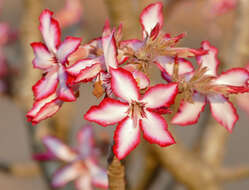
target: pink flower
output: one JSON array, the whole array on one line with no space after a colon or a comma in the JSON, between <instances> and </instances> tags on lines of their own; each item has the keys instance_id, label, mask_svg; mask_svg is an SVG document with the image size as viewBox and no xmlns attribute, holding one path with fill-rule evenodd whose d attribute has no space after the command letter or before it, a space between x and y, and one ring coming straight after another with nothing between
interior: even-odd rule
<instances>
[{"instance_id":1,"label":"pink flower","mask_svg":"<svg viewBox=\"0 0 249 190\"><path fill-rule=\"evenodd\" d=\"M121 25L116 33L115 29L111 31L108 20L105 25L103 33L101 38L94 40L88 44L82 47L89 51L88 54L88 58L82 59L78 61L67 69L68 73L77 78L73 81L76 83L83 82L87 82L95 79L95 83L100 83L103 87L105 89L106 93L109 97L112 97L112 93L111 89L109 68L117 68L120 63L118 61L118 51L116 43L115 36L121 35ZM142 73L131 67L124 67L130 71L140 84L139 87L146 88L149 84L149 79ZM96 51L100 51L100 55L97 55Z\"/></svg>"},{"instance_id":2,"label":"pink flower","mask_svg":"<svg viewBox=\"0 0 249 190\"><path fill-rule=\"evenodd\" d=\"M175 143L173 138L167 128L168 128L166 121L156 112L157 109L164 106L168 106L172 104L177 93L177 85L173 83L167 85L159 84L152 87L148 90L143 97L140 97L139 90L136 82L131 73L123 69L119 68L120 69L111 69L111 85L114 94L122 100L122 101L109 98L105 98L100 104L99 106L92 106L85 115L85 119L95 122L103 126L112 125L118 123L114 138L115 141L114 150L115 155L120 159L122 159L139 144L140 138L140 127L144 134L144 138L151 143L155 143L161 146L167 146Z\"/></svg>"},{"instance_id":3,"label":"pink flower","mask_svg":"<svg viewBox=\"0 0 249 190\"><path fill-rule=\"evenodd\" d=\"M111 34L102 37L92 41L88 44L83 47L88 50L89 50L88 57L89 58L82 59L77 62L67 69L67 72L73 76L77 77L76 78L74 82L76 83L80 82L89 81L95 78L103 72L108 72L110 67L116 68L118 65L117 58L117 54L116 43L114 37L114 30ZM90 52L95 50L96 52L97 50L102 51L99 56L94 53L93 54Z\"/></svg>"},{"instance_id":4,"label":"pink flower","mask_svg":"<svg viewBox=\"0 0 249 190\"><path fill-rule=\"evenodd\" d=\"M189 48L176 47L178 41L184 37L184 34L181 34L175 37L171 37L171 35L166 33L166 34L161 31L163 24L163 6L161 2L152 4L148 5L142 12L140 16L140 23L142 27L142 32L143 40L137 40L137 39L122 41L120 43L120 54L122 54L124 58L127 62L132 64L139 63L143 68L148 68L149 63L157 63L158 66L166 64L169 62L174 62L175 56L182 58L190 57L203 54L205 52ZM164 60L164 62L161 62L162 57ZM144 69L145 74L147 71Z\"/></svg>"},{"instance_id":5,"label":"pink flower","mask_svg":"<svg viewBox=\"0 0 249 190\"><path fill-rule=\"evenodd\" d=\"M217 56L218 50L209 44L210 43L206 41L202 43L202 49L209 52L205 55L200 56L196 59L199 65L198 69L194 70L190 63L183 62L168 64L164 67L164 71L163 75L166 80L172 82L178 82L179 92L184 94L184 98L181 103L178 113L172 118L172 123L184 126L196 123L207 102L209 102L212 114L215 119L230 132L231 132L238 118L238 116L234 107L227 97L230 93L242 93L248 91L248 86L247 82L249 78L249 74L246 69L238 68L234 68L217 75L217 70L219 63Z\"/></svg>"},{"instance_id":6,"label":"pink flower","mask_svg":"<svg viewBox=\"0 0 249 190\"><path fill-rule=\"evenodd\" d=\"M48 148L48 152L47 156L42 155L42 158L47 158L51 159L53 157L66 163L66 165L56 171L52 179L52 185L55 187L61 187L71 181L75 181L75 185L78 190L91 190L93 185L96 187L103 188L107 189L108 183L106 172L100 168L96 161L94 151L94 144L92 127L88 125L82 128L77 134L78 146L76 150L73 150L58 139L50 136L46 136L43 140L44 145ZM41 158L41 156L36 156L36 158Z\"/></svg>"},{"instance_id":7,"label":"pink flower","mask_svg":"<svg viewBox=\"0 0 249 190\"><path fill-rule=\"evenodd\" d=\"M32 109L27 115L28 119L33 123L37 123L44 119L53 115L64 101L74 101L76 100L70 78L66 72L68 60L67 59L69 55L76 51L79 46L81 42L80 38L71 37L67 37L64 42L60 43L60 30L58 22L52 17L53 13L48 10L44 10L41 14L40 19L40 30L45 43L37 42L31 44L35 54L35 57L32 63L34 67L41 70L46 74L32 87L35 98L35 102Z\"/></svg>"},{"instance_id":8,"label":"pink flower","mask_svg":"<svg viewBox=\"0 0 249 190\"><path fill-rule=\"evenodd\" d=\"M55 16L58 20L60 24L61 28L65 28L66 27L74 24L80 21L82 13L82 8L83 6L80 0L66 0L65 5L65 7L55 14Z\"/></svg>"}]
</instances>

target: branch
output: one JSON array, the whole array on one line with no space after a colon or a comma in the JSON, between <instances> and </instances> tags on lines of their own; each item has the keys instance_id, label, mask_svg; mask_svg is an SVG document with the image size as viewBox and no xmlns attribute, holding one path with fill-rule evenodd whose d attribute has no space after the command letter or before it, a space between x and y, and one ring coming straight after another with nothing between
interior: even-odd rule
<instances>
[{"instance_id":1,"label":"branch","mask_svg":"<svg viewBox=\"0 0 249 190\"><path fill-rule=\"evenodd\" d=\"M229 134L224 127L218 124L216 120L213 119L210 114L210 118L207 124L206 130L204 132L203 137L201 143L201 156L203 160L212 166L216 167L220 166L223 160L225 151L225 147L229 136Z\"/></svg>"},{"instance_id":2,"label":"branch","mask_svg":"<svg viewBox=\"0 0 249 190\"><path fill-rule=\"evenodd\" d=\"M19 177L33 177L37 175L40 175L40 169L36 163L32 162L28 163L10 163L12 164L6 163L0 163L0 172L7 173L5 174L13 175Z\"/></svg>"},{"instance_id":3,"label":"branch","mask_svg":"<svg viewBox=\"0 0 249 190\"><path fill-rule=\"evenodd\" d=\"M199 157L195 156L192 152L189 151L178 142L177 144L169 147L163 148L155 145L151 148L158 157L160 162L165 169L170 172L172 176L174 176L177 181L185 185L188 189L193 190L219 190L220 188L215 171L205 163L200 160Z\"/></svg>"},{"instance_id":4,"label":"branch","mask_svg":"<svg viewBox=\"0 0 249 190\"><path fill-rule=\"evenodd\" d=\"M249 176L249 166L247 165L248 166L244 166L233 168L223 168L219 169L218 174L218 178L219 176L220 180L225 181L232 182L230 181L235 181L241 179L248 178Z\"/></svg>"},{"instance_id":5,"label":"branch","mask_svg":"<svg viewBox=\"0 0 249 190\"><path fill-rule=\"evenodd\" d=\"M239 4L237 8L236 27L235 33L234 36L234 40L231 41L231 45L230 46L231 48L226 61L227 62L227 66L232 67L232 66L236 67L244 65L248 63L249 59L249 1L247 0L239 0Z\"/></svg>"}]
</instances>

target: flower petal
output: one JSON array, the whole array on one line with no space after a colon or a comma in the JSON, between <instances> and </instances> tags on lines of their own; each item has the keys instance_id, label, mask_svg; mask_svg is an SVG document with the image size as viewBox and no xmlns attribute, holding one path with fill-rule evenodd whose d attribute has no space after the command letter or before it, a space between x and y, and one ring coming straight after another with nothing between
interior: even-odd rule
<instances>
[{"instance_id":1,"label":"flower petal","mask_svg":"<svg viewBox=\"0 0 249 190\"><path fill-rule=\"evenodd\" d=\"M65 63L67 61L67 57L69 56L77 50L81 42L81 38L71 37L67 37L60 45L58 48L58 49L56 54L58 59L60 63Z\"/></svg>"},{"instance_id":2,"label":"flower petal","mask_svg":"<svg viewBox=\"0 0 249 190\"><path fill-rule=\"evenodd\" d=\"M145 107L154 109L157 108L164 106L168 106L172 104L173 103L178 91L177 84L178 83L171 83L167 84L158 84L152 87L146 92L141 101L145 103Z\"/></svg>"},{"instance_id":3,"label":"flower petal","mask_svg":"<svg viewBox=\"0 0 249 190\"><path fill-rule=\"evenodd\" d=\"M35 56L35 57L32 62L34 68L43 69L41 70L46 70L50 68L50 67L54 65L53 61L52 63L53 57L50 53L46 46L43 43L39 42L33 42L35 43L31 43L31 45L33 49Z\"/></svg>"},{"instance_id":4,"label":"flower petal","mask_svg":"<svg viewBox=\"0 0 249 190\"><path fill-rule=\"evenodd\" d=\"M48 152L34 154L32 155L32 159L38 161L50 161L55 159L55 157L52 153L48 151Z\"/></svg>"},{"instance_id":5,"label":"flower petal","mask_svg":"<svg viewBox=\"0 0 249 190\"><path fill-rule=\"evenodd\" d=\"M93 134L93 130L91 125L85 125L77 134L78 147L78 151L80 154L82 158L86 158L91 156L93 153L94 143Z\"/></svg>"},{"instance_id":6,"label":"flower petal","mask_svg":"<svg viewBox=\"0 0 249 190\"><path fill-rule=\"evenodd\" d=\"M97 187L99 188L103 188L107 189L108 187L108 180L106 171L101 168L92 160L88 160L87 163L86 163L90 171L92 179L93 184Z\"/></svg>"},{"instance_id":7,"label":"flower petal","mask_svg":"<svg viewBox=\"0 0 249 190\"><path fill-rule=\"evenodd\" d=\"M44 40L49 50L53 51L53 53L55 53L57 48L60 43L60 33L59 23L53 17L52 19L53 12L49 11L51 10L45 9L41 14L39 18L40 22L40 24L39 28L42 34Z\"/></svg>"},{"instance_id":8,"label":"flower petal","mask_svg":"<svg viewBox=\"0 0 249 190\"><path fill-rule=\"evenodd\" d=\"M149 5L145 8L143 10L140 16L140 22L142 26L143 32L143 39L145 39L148 34L149 37L151 33L154 28L159 24L159 31L162 27L163 23L163 14L162 9L163 11L163 6L161 2L157 2L159 3L154 3Z\"/></svg>"},{"instance_id":9,"label":"flower petal","mask_svg":"<svg viewBox=\"0 0 249 190\"><path fill-rule=\"evenodd\" d=\"M85 119L91 121L95 122L103 126L112 125L119 122L127 116L128 106L128 104L120 102L120 101L109 98L105 98L99 105L100 106L92 106L87 112L84 116Z\"/></svg>"},{"instance_id":10,"label":"flower petal","mask_svg":"<svg viewBox=\"0 0 249 190\"><path fill-rule=\"evenodd\" d=\"M200 116L200 114L204 109L206 104L206 100L204 96L200 95L199 93L195 93L192 98L193 102L194 103L187 102L183 100L182 100L178 111L174 116L172 119L171 123L174 124L183 126L190 125L197 123L198 120Z\"/></svg>"},{"instance_id":11,"label":"flower petal","mask_svg":"<svg viewBox=\"0 0 249 190\"><path fill-rule=\"evenodd\" d=\"M58 170L57 170L52 178L52 186L56 188L61 187L65 185L69 182L76 179L81 173L81 169L78 163L75 163L68 165Z\"/></svg>"},{"instance_id":12,"label":"flower petal","mask_svg":"<svg viewBox=\"0 0 249 190\"><path fill-rule=\"evenodd\" d=\"M111 33L113 34L106 36L105 35L102 39L103 50L105 62L106 68L107 66L107 71L109 71L109 67L116 68L117 68L118 64L117 57L117 52L116 43L114 37L114 32Z\"/></svg>"},{"instance_id":13,"label":"flower petal","mask_svg":"<svg viewBox=\"0 0 249 190\"><path fill-rule=\"evenodd\" d=\"M249 79L249 73L246 69L240 68L234 68L229 70L225 72L224 72L220 75L217 78L214 82L216 84L228 85L235 86L246 86Z\"/></svg>"},{"instance_id":14,"label":"flower petal","mask_svg":"<svg viewBox=\"0 0 249 190\"><path fill-rule=\"evenodd\" d=\"M109 20L106 20L105 23L103 30L102 37L105 37L112 34L112 33Z\"/></svg>"},{"instance_id":15,"label":"flower petal","mask_svg":"<svg viewBox=\"0 0 249 190\"><path fill-rule=\"evenodd\" d=\"M220 63L217 57L218 51L218 49L213 46L212 47L208 41L203 41L202 44L201 50L206 50L207 52L208 53L197 57L197 63L201 65L201 67L207 67L208 69L206 73L207 75L216 76L217 74L217 70Z\"/></svg>"},{"instance_id":16,"label":"flower petal","mask_svg":"<svg viewBox=\"0 0 249 190\"><path fill-rule=\"evenodd\" d=\"M55 69L49 72L38 81L32 88L34 95L36 100L39 100L47 97L54 93L56 91L57 87L59 80L58 82L58 77L57 70Z\"/></svg>"},{"instance_id":17,"label":"flower petal","mask_svg":"<svg viewBox=\"0 0 249 190\"><path fill-rule=\"evenodd\" d=\"M29 119L27 120L33 123L31 124L36 124L40 122L40 121L52 116L53 115L59 110L63 102L57 99L56 94L52 94L52 95L46 98L35 102L31 110L27 113L26 117Z\"/></svg>"},{"instance_id":18,"label":"flower petal","mask_svg":"<svg viewBox=\"0 0 249 190\"><path fill-rule=\"evenodd\" d=\"M81 71L77 77L74 82L76 83L81 82L86 82L90 81L98 75L101 71L102 70L101 65L100 63L97 63L93 65L82 70Z\"/></svg>"},{"instance_id":19,"label":"flower petal","mask_svg":"<svg viewBox=\"0 0 249 190\"><path fill-rule=\"evenodd\" d=\"M195 69L194 68L190 61L185 60L187 59L179 58L176 60L174 58L167 56L158 56L155 61L159 67L160 70L167 73L170 76L174 75L173 74L174 68L174 64L178 64L178 73L179 75L183 75L187 73L191 72ZM176 61L177 63L174 62Z\"/></svg>"},{"instance_id":20,"label":"flower petal","mask_svg":"<svg viewBox=\"0 0 249 190\"><path fill-rule=\"evenodd\" d=\"M144 89L148 87L150 85L150 81L148 77L142 72L138 70L137 71L137 66L133 64L128 64L122 67L123 68L128 71L131 72L136 81L138 86L140 89Z\"/></svg>"},{"instance_id":21,"label":"flower petal","mask_svg":"<svg viewBox=\"0 0 249 190\"><path fill-rule=\"evenodd\" d=\"M122 121L117 127L114 134L114 138L115 144L113 147L114 154L116 155L119 160L120 160L126 157L132 150L136 148L140 141L140 130L138 126L136 127L134 127L134 125L133 120L129 117L128 117Z\"/></svg>"},{"instance_id":22,"label":"flower petal","mask_svg":"<svg viewBox=\"0 0 249 190\"><path fill-rule=\"evenodd\" d=\"M48 151L52 153L55 157L66 162L71 162L77 159L77 154L69 147L61 141L58 139L54 137L50 136L45 136L42 140L44 145L47 147Z\"/></svg>"},{"instance_id":23,"label":"flower petal","mask_svg":"<svg viewBox=\"0 0 249 190\"><path fill-rule=\"evenodd\" d=\"M214 118L223 126L230 132L232 132L232 130L235 124L238 119L238 116L236 111L232 103L227 100L226 98L221 95L215 95L211 96L211 95L207 97L210 104L211 112Z\"/></svg>"},{"instance_id":24,"label":"flower petal","mask_svg":"<svg viewBox=\"0 0 249 190\"><path fill-rule=\"evenodd\" d=\"M140 40L134 39L130 40L128 40L122 41L120 43L120 47L122 48L126 47L130 48L135 51L137 51L142 47L144 46L144 42Z\"/></svg>"},{"instance_id":25,"label":"flower petal","mask_svg":"<svg viewBox=\"0 0 249 190\"><path fill-rule=\"evenodd\" d=\"M144 138L151 143L153 143L157 144L161 146L168 146L176 143L174 139L168 130L167 131L168 126L165 120L158 114L154 113L150 111L146 111L146 117L141 119L141 129L142 129L144 134Z\"/></svg>"},{"instance_id":26,"label":"flower petal","mask_svg":"<svg viewBox=\"0 0 249 190\"><path fill-rule=\"evenodd\" d=\"M112 89L116 96L117 96L129 102L131 102L132 100L136 100L135 101L139 99L139 89L135 80L130 72L125 70L121 68L117 69L111 69L111 83Z\"/></svg>"},{"instance_id":27,"label":"flower petal","mask_svg":"<svg viewBox=\"0 0 249 190\"><path fill-rule=\"evenodd\" d=\"M68 75L65 70L65 67L64 66L60 66L59 69L59 89L58 93L59 93L58 97L60 100L69 102L77 100L76 99L76 98L71 88L69 88L67 80L68 80L68 76L66 75Z\"/></svg>"},{"instance_id":28,"label":"flower petal","mask_svg":"<svg viewBox=\"0 0 249 190\"><path fill-rule=\"evenodd\" d=\"M102 60L98 58L93 59L89 59L89 58L87 59L83 59L78 61L73 65L67 68L67 72L71 75L75 76L79 75L79 74L81 71L82 70L92 66L95 64L102 62Z\"/></svg>"},{"instance_id":29,"label":"flower petal","mask_svg":"<svg viewBox=\"0 0 249 190\"><path fill-rule=\"evenodd\" d=\"M87 174L83 175L81 175L75 182L76 189L79 190L93 190L91 178L91 176Z\"/></svg>"}]
</instances>

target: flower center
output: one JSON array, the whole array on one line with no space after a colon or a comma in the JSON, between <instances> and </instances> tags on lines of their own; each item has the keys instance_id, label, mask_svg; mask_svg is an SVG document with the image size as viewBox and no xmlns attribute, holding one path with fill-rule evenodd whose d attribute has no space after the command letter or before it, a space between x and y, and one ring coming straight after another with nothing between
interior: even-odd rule
<instances>
[{"instance_id":1,"label":"flower center","mask_svg":"<svg viewBox=\"0 0 249 190\"><path fill-rule=\"evenodd\" d=\"M144 103L136 102L132 102L130 105L128 112L128 115L132 118L134 123L134 127L137 127L140 119L143 118L145 118L146 117L144 109L145 109Z\"/></svg>"}]
</instances>

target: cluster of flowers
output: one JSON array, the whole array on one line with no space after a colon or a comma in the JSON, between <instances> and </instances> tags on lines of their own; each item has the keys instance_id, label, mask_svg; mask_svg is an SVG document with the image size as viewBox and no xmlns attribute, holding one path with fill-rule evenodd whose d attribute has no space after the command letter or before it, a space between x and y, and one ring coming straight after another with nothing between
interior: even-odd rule
<instances>
[{"instance_id":1,"label":"cluster of flowers","mask_svg":"<svg viewBox=\"0 0 249 190\"><path fill-rule=\"evenodd\" d=\"M59 160L67 164L55 172L52 179L52 183L53 187L61 187L65 185L71 181L75 181L75 185L78 190L91 190L93 186L106 189L108 186L108 181L106 172L104 169L100 168L96 160L97 153L95 147L92 126L86 125L81 128L77 134L77 139L78 145L76 149L73 149L68 146L55 137L47 136L43 138L43 144L47 147L47 152L34 155L34 160L44 161Z\"/></svg>"},{"instance_id":2,"label":"cluster of flowers","mask_svg":"<svg viewBox=\"0 0 249 190\"><path fill-rule=\"evenodd\" d=\"M179 40L183 38L183 34L174 37L162 31L163 22L162 3L158 2L147 6L140 15L140 21L142 29L142 39L122 40L122 24L117 28L111 28L108 21L104 27L102 37L93 40L87 44L81 46L81 38L67 37L61 44L60 39L60 30L58 22L53 17L53 13L45 9L40 16L40 30L45 43L37 42L32 44L35 56L33 63L34 67L44 71L43 77L32 87L35 101L33 107L27 114L28 120L35 124L55 114L65 102L75 101L79 93L79 84L92 81L94 85L93 94L98 98L104 95L102 102L97 106L92 106L83 117L87 120L104 126L117 124L114 136L115 143L113 150L118 159L122 159L139 144L141 131L147 141L163 146L173 145L175 141L168 129L168 125L162 115L170 112L170 108L177 96L182 99L177 112L172 118L171 123L184 126L196 123L206 104L210 104L211 112L215 119L224 127L231 132L238 118L235 108L228 99L229 94L234 94L248 92L248 84L249 74L247 70L242 68L234 68L220 74L216 74L219 64L217 57L218 50L205 40L202 44L200 49L194 49L176 46ZM149 69L155 65L161 72L165 83L150 86ZM189 61L189 57L196 58L196 67Z\"/></svg>"}]
</instances>

